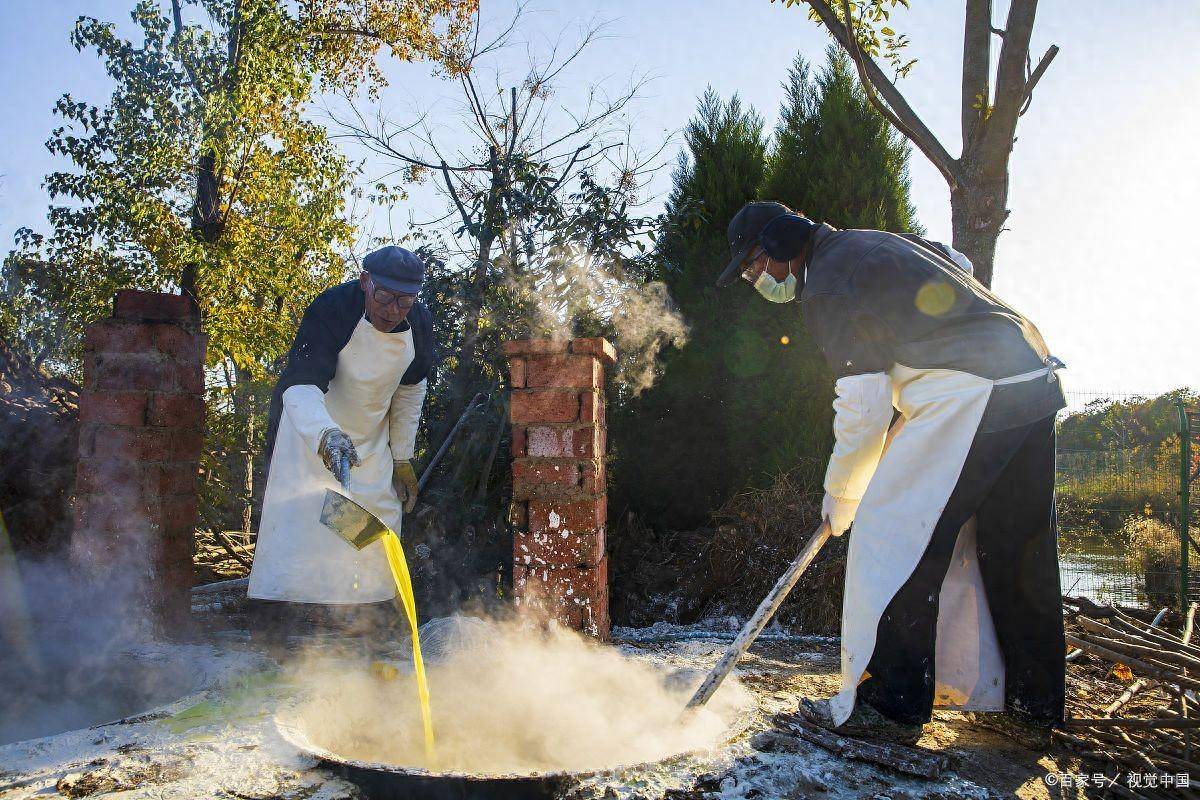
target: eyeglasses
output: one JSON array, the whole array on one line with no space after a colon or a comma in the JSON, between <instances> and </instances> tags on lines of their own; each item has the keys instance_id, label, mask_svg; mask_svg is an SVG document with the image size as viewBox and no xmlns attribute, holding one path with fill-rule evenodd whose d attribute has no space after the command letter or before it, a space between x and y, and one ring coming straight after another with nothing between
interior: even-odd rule
<instances>
[{"instance_id":1,"label":"eyeglasses","mask_svg":"<svg viewBox=\"0 0 1200 800\"><path fill-rule=\"evenodd\" d=\"M375 302L384 306L394 304L399 308L412 308L416 301L417 296L412 294L406 294L393 292L379 287L373 288L372 296Z\"/></svg>"},{"instance_id":2,"label":"eyeglasses","mask_svg":"<svg viewBox=\"0 0 1200 800\"><path fill-rule=\"evenodd\" d=\"M766 258L766 252L758 248L758 251L751 256L747 258L742 270L741 277L747 281L754 282L762 271L758 268L759 262Z\"/></svg>"}]
</instances>

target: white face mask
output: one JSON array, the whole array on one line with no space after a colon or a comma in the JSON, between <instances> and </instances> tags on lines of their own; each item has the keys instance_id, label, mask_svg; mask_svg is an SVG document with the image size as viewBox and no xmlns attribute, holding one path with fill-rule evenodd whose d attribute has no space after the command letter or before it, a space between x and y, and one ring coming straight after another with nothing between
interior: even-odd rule
<instances>
[{"instance_id":1,"label":"white face mask","mask_svg":"<svg viewBox=\"0 0 1200 800\"><path fill-rule=\"evenodd\" d=\"M776 303L785 303L795 299L797 280L790 270L785 280L780 282L773 278L765 269L754 284L755 289L768 301Z\"/></svg>"}]
</instances>

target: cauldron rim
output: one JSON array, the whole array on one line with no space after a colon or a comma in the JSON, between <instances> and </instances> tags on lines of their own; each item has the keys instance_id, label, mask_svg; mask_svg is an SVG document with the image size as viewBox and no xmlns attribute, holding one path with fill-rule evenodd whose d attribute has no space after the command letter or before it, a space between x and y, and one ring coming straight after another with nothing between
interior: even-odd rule
<instances>
[{"instance_id":1,"label":"cauldron rim","mask_svg":"<svg viewBox=\"0 0 1200 800\"><path fill-rule=\"evenodd\" d=\"M452 770L435 772L425 768L353 759L322 748L311 741L299 722L290 716L291 709L282 709L274 715L275 728L282 738L305 755L330 764L354 769L399 776L449 780L500 782L556 781L566 779L583 779L603 774L638 770L705 752L730 743L745 733L751 725L755 704L751 703L740 711L723 736L709 747L686 750L656 759L628 764L585 769L576 771L564 770L498 773L467 772Z\"/></svg>"}]
</instances>

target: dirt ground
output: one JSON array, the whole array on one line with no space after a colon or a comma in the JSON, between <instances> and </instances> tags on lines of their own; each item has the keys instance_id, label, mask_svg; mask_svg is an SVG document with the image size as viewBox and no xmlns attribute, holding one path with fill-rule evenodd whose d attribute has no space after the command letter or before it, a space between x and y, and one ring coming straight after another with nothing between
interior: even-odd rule
<instances>
[{"instance_id":1,"label":"dirt ground","mask_svg":"<svg viewBox=\"0 0 1200 800\"><path fill-rule=\"evenodd\" d=\"M275 731L272 713L280 698L254 681L270 664L231 630L213 640L211 657L239 667L225 670L216 684L154 711L115 723L0 747L0 795L1 799L61 797L182 798L214 797L346 800L363 797L359 790L286 744ZM974 728L958 714L940 711L919 745L949 754L953 769L934 782L904 777L862 763L842 759L801 741L790 751L759 752L750 745L755 734L769 727L770 714L794 711L798 696L829 696L837 684L837 645L835 639L787 639L758 643L740 664L735 676L753 692L757 704L747 729L723 747L636 770L601 773L568 788L570 800L678 800L798 798L845 800L852 798L1061 798L1083 796L1046 785L1045 775L1079 770L1070 757L1038 756L991 732ZM629 656L659 663L668 669L704 670L715 662L727 643L711 631L661 626L639 631L617 630L618 644Z\"/></svg>"},{"instance_id":2,"label":"dirt ground","mask_svg":"<svg viewBox=\"0 0 1200 800\"><path fill-rule=\"evenodd\" d=\"M960 779L985 789L997 796L1039 800L1071 796L1056 789L1052 793L1044 778L1049 773L1078 772L1078 760L1065 753L1035 754L998 733L971 725L960 712L937 711L933 722L926 726L919 747L943 752L950 757L952 770ZM781 710L794 710L796 698L801 696L826 697L835 693L838 687L837 644L825 644L815 651L807 644L765 644L754 648L741 665L741 681L755 690L764 705L781 704ZM874 797L894 786L895 778L891 774L859 764L860 786L854 797ZM922 797L956 796L941 793L935 782Z\"/></svg>"}]
</instances>

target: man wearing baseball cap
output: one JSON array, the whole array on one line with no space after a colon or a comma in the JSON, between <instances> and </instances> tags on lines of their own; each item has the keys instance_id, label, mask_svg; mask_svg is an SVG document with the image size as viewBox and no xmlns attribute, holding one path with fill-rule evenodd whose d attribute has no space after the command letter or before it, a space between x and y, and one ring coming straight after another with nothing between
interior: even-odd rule
<instances>
[{"instance_id":1,"label":"man wearing baseball cap","mask_svg":"<svg viewBox=\"0 0 1200 800\"><path fill-rule=\"evenodd\" d=\"M746 205L728 225L731 259L717 281L724 287L743 277L767 300L784 303L798 297L807 328L823 352L835 378L835 443L825 476L823 514L836 536L853 526L848 555L843 608L841 691L828 701L802 700L801 710L817 722L850 734L871 733L914 742L935 705L979 712L978 722L1008 731L1028 743L1049 744L1049 730L1063 719L1064 649L1054 504L1055 413L1066 404L1056 372L1061 367L1032 323L971 277L954 252L916 237L869 230L838 230L812 221L778 203L756 202ZM897 410L905 422L889 441L888 431Z\"/></svg>"},{"instance_id":2,"label":"man wearing baseball cap","mask_svg":"<svg viewBox=\"0 0 1200 800\"><path fill-rule=\"evenodd\" d=\"M268 476L248 595L256 600L357 608L393 599L395 588L379 541L358 552L322 525L320 515L326 488L345 492L399 533L403 510L411 510L416 502L417 482L411 461L428 380L434 367L432 317L418 298L424 278L424 265L418 256L402 247L388 246L366 255L358 279L337 285L320 294L307 308L272 397L267 434Z\"/></svg>"}]
</instances>

